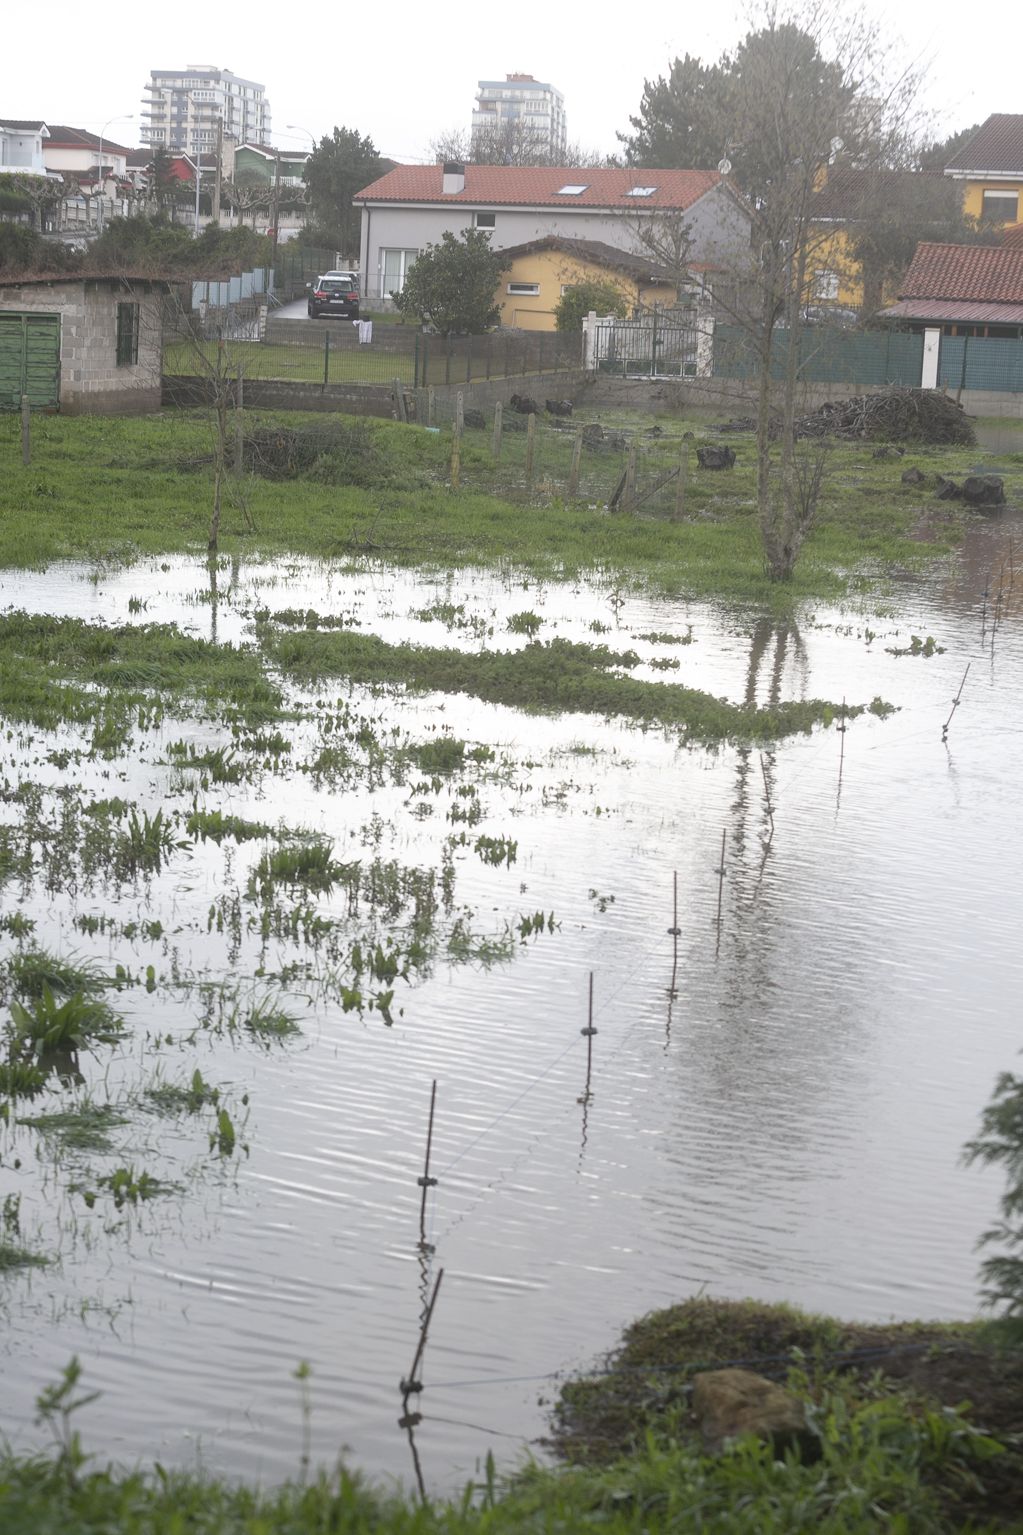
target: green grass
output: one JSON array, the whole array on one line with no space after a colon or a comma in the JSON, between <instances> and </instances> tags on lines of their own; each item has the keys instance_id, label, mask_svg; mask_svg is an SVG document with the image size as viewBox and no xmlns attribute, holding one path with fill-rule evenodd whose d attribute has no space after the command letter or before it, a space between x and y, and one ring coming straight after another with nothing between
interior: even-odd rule
<instances>
[{"instance_id":1,"label":"green grass","mask_svg":"<svg viewBox=\"0 0 1023 1535\"><path fill-rule=\"evenodd\" d=\"M79 991L84 992L101 988L105 983L105 978L93 962L76 963L69 959L64 959L43 949L29 949L12 957L8 966L12 987L17 996L40 999L46 986L55 995L67 995Z\"/></svg>"},{"instance_id":2,"label":"green grass","mask_svg":"<svg viewBox=\"0 0 1023 1535\"><path fill-rule=\"evenodd\" d=\"M524 489L525 434L508 430L500 464L492 463L488 433L467 433L462 450L462 489L454 495L445 487L450 435L376 420L369 424L369 439L388 476L384 490L301 479L281 483L248 476L244 482L245 515L231 483L222 523L223 551L294 552L326 558L367 548L399 563L449 566L514 564L545 576L589 574L609 583L648 584L665 593L743 598L785 605L801 597L840 597L857 571L883 563L913 565L949 547L958 534L957 512L928 519L926 542L915 536L929 495L901 485L900 468L911 459L929 470L959 473L984 457L980 450L918 450L893 464L873 462L869 448L835 447L819 526L807 543L794 580L781 591L766 579L753 508L753 445L739 440L739 465L727 474L691 474L684 521L669 521L670 489L632 516L609 516L605 509L622 454L588 456L578 501L564 500L573 434L543 431L534 492ZM211 503L211 470L192 472L183 465L211 452L210 423L201 411L170 410L142 419L39 417L33 423L33 463L21 467L15 419L0 414L0 449L6 469L0 487L0 567L42 565L58 557L118 561L205 546ZM643 446L641 485L677 459L683 420ZM170 659L162 667L152 625L148 652L129 657L137 688L157 687L177 670ZM307 428L309 419L296 413L246 414L246 428L278 423Z\"/></svg>"},{"instance_id":3,"label":"green grass","mask_svg":"<svg viewBox=\"0 0 1023 1535\"><path fill-rule=\"evenodd\" d=\"M686 739L710 743L732 740L766 740L809 729L834 717L838 706L822 700L799 700L764 709L739 707L695 689L621 676L608 668L638 665L636 654L559 639L543 644L534 642L515 652L487 651L479 653L406 645L391 645L374 636L343 632L264 632L264 641L271 655L286 670L305 680L342 675L357 682L406 684L417 689L464 693L489 701L536 712L576 710L678 727ZM437 748L451 749L458 743L437 742ZM861 713L864 706L854 705L847 714Z\"/></svg>"},{"instance_id":4,"label":"green grass","mask_svg":"<svg viewBox=\"0 0 1023 1535\"><path fill-rule=\"evenodd\" d=\"M127 1118L112 1105L95 1103L87 1100L75 1108L18 1119L21 1125L28 1126L57 1141L63 1150L74 1152L105 1153L112 1148L111 1131L127 1124Z\"/></svg>"},{"instance_id":5,"label":"green grass","mask_svg":"<svg viewBox=\"0 0 1023 1535\"><path fill-rule=\"evenodd\" d=\"M50 1260L45 1256L0 1237L0 1275L18 1269L45 1266ZM2 1489L0 1489L0 1508L2 1508Z\"/></svg>"}]
</instances>

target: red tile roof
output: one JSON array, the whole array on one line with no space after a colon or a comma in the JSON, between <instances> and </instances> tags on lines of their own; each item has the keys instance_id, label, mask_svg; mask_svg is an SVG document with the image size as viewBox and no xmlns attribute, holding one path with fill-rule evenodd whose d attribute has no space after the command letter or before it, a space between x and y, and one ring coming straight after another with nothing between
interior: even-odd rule
<instances>
[{"instance_id":1,"label":"red tile roof","mask_svg":"<svg viewBox=\"0 0 1023 1535\"><path fill-rule=\"evenodd\" d=\"M928 299L966 301L986 303L1023 303L1023 246L976 246L923 242L918 245L910 266L900 286L899 299Z\"/></svg>"},{"instance_id":2,"label":"red tile roof","mask_svg":"<svg viewBox=\"0 0 1023 1535\"><path fill-rule=\"evenodd\" d=\"M946 171L1023 175L1023 114L1003 114L991 114L971 139L947 162Z\"/></svg>"},{"instance_id":3,"label":"red tile roof","mask_svg":"<svg viewBox=\"0 0 1023 1535\"><path fill-rule=\"evenodd\" d=\"M939 171L877 170L845 166L831 169L825 183L814 195L811 207L811 217L818 220L837 221L856 220L870 214L888 195L895 196L902 192L938 186L939 194L943 173Z\"/></svg>"},{"instance_id":4,"label":"red tile roof","mask_svg":"<svg viewBox=\"0 0 1023 1535\"><path fill-rule=\"evenodd\" d=\"M437 164L429 166L398 166L359 192L355 201L415 203L451 203L477 205L612 208L638 210L654 207L685 210L723 181L717 171L697 170L519 167L468 165L465 170L465 188L461 193L443 194L443 166ZM656 189L649 197L628 197L629 190L638 186L651 186ZM581 194L562 194L559 189L567 185L583 185L585 189Z\"/></svg>"},{"instance_id":5,"label":"red tile roof","mask_svg":"<svg viewBox=\"0 0 1023 1535\"><path fill-rule=\"evenodd\" d=\"M1004 248L1023 249L1023 223L1005 226L1001 233L1001 242Z\"/></svg>"}]
</instances>

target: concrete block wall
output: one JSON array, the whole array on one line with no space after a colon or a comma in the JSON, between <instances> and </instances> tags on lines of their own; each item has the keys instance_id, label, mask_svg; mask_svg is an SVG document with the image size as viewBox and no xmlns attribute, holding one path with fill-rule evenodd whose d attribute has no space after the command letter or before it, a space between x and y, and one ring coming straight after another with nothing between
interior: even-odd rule
<instances>
[{"instance_id":1,"label":"concrete block wall","mask_svg":"<svg viewBox=\"0 0 1023 1535\"><path fill-rule=\"evenodd\" d=\"M68 413L133 414L160 409L161 325L161 301L159 293L147 288L130 289L119 283L84 279L56 279L51 283L37 283L0 289L0 307L9 310L60 315L61 325L60 370L60 409ZM138 363L130 366L116 365L117 303L136 302L140 305Z\"/></svg>"}]
</instances>

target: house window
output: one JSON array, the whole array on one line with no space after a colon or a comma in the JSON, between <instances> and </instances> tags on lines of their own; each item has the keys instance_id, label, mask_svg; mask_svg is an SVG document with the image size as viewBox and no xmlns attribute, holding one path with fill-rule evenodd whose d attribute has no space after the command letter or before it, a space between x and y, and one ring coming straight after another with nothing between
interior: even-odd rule
<instances>
[{"instance_id":1,"label":"house window","mask_svg":"<svg viewBox=\"0 0 1023 1535\"><path fill-rule=\"evenodd\" d=\"M558 189L558 195L569 195L574 196L579 195L587 190L589 184L565 184Z\"/></svg>"},{"instance_id":2,"label":"house window","mask_svg":"<svg viewBox=\"0 0 1023 1535\"><path fill-rule=\"evenodd\" d=\"M983 194L982 211L982 221L992 223L1016 223L1018 215L1018 192L992 191L985 190Z\"/></svg>"},{"instance_id":3,"label":"house window","mask_svg":"<svg viewBox=\"0 0 1023 1535\"><path fill-rule=\"evenodd\" d=\"M507 294L517 296L538 296L540 292L540 285L537 283L519 282L509 282L507 286Z\"/></svg>"},{"instance_id":4,"label":"house window","mask_svg":"<svg viewBox=\"0 0 1023 1535\"><path fill-rule=\"evenodd\" d=\"M640 197L644 198L652 196L657 189L656 186L637 186L631 188L625 195L629 197Z\"/></svg>"},{"instance_id":5,"label":"house window","mask_svg":"<svg viewBox=\"0 0 1023 1535\"><path fill-rule=\"evenodd\" d=\"M478 212L473 215L474 226L478 228L491 229L495 228L496 222L496 215L492 212Z\"/></svg>"},{"instance_id":6,"label":"house window","mask_svg":"<svg viewBox=\"0 0 1023 1535\"><path fill-rule=\"evenodd\" d=\"M386 249L381 249L381 260L383 277L382 290L383 294L395 294L401 292L406 278L418 255L418 249Z\"/></svg>"},{"instance_id":7,"label":"house window","mask_svg":"<svg viewBox=\"0 0 1023 1535\"><path fill-rule=\"evenodd\" d=\"M139 322L139 304L128 302L117 304L116 362L118 366L131 366L138 364Z\"/></svg>"},{"instance_id":8,"label":"house window","mask_svg":"<svg viewBox=\"0 0 1023 1535\"><path fill-rule=\"evenodd\" d=\"M833 301L839 298L839 274L829 269L819 269L815 272L814 281L814 293L816 298L823 301Z\"/></svg>"}]
</instances>

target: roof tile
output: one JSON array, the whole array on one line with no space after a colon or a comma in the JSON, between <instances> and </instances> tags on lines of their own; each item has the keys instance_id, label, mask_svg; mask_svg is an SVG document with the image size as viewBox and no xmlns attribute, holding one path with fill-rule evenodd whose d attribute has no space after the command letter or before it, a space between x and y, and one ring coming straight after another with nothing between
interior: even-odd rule
<instances>
[{"instance_id":1,"label":"roof tile","mask_svg":"<svg viewBox=\"0 0 1023 1535\"><path fill-rule=\"evenodd\" d=\"M971 246L921 241L900 287L899 299L929 299L986 302L1023 303L1023 247L1003 246Z\"/></svg>"},{"instance_id":2,"label":"roof tile","mask_svg":"<svg viewBox=\"0 0 1023 1535\"><path fill-rule=\"evenodd\" d=\"M991 115L965 145L952 157L945 168L948 171L1023 175L1023 114L1003 114Z\"/></svg>"},{"instance_id":3,"label":"roof tile","mask_svg":"<svg viewBox=\"0 0 1023 1535\"><path fill-rule=\"evenodd\" d=\"M356 201L514 206L551 206L632 209L666 208L685 210L723 181L719 172L706 170L654 170L466 165L464 191L449 195L442 191L443 167L437 164L428 166L398 166L356 194ZM650 197L629 198L628 191L639 184L657 188ZM586 186L582 193L560 195L560 187L573 184Z\"/></svg>"}]
</instances>

